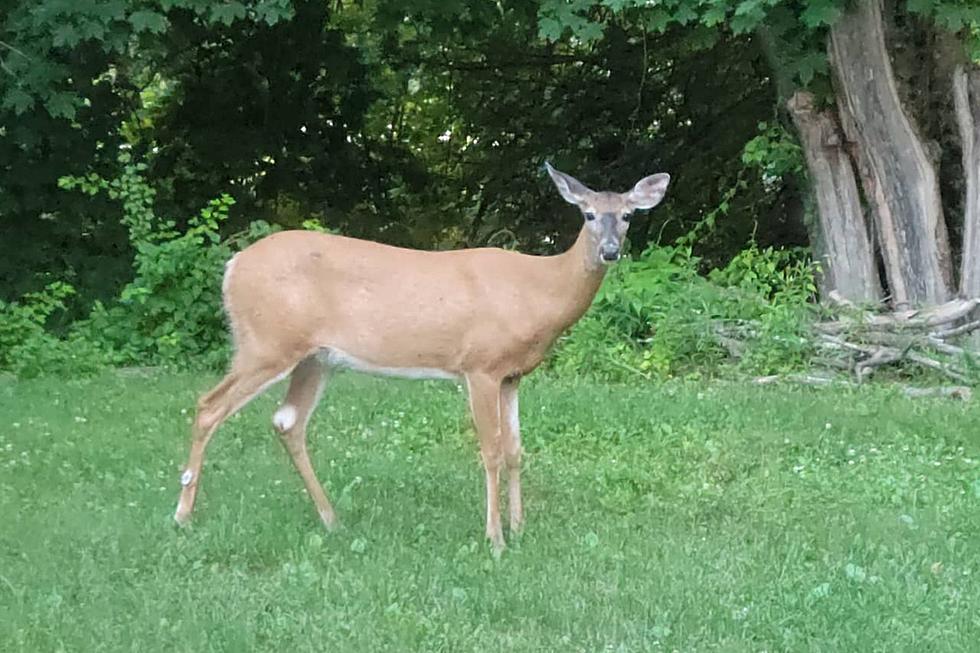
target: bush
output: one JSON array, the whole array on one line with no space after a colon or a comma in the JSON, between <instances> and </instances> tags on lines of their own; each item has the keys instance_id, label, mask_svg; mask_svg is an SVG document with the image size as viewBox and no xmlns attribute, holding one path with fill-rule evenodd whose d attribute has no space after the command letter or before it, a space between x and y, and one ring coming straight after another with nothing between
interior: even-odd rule
<instances>
[{"instance_id":1,"label":"bush","mask_svg":"<svg viewBox=\"0 0 980 653\"><path fill-rule=\"evenodd\" d=\"M127 227L135 255L134 278L109 305L97 301L86 319L73 324L67 334L59 338L46 328L52 314L65 309L65 299L74 294L74 288L64 283L52 283L43 292L28 294L19 303L0 303L0 368L24 377L43 373L87 374L107 365L166 365L178 367L218 367L226 363L228 344L221 300L222 266L238 249L274 231L273 227L262 221L253 222L246 231L222 239L220 230L234 201L229 195L222 195L189 220L186 231L178 231L173 220L160 219L152 209L155 192L143 178L146 165L133 162L127 152L120 155L121 175L108 181L96 175L61 178L60 187L92 194L105 193L122 203L122 223Z\"/></svg>"},{"instance_id":2,"label":"bush","mask_svg":"<svg viewBox=\"0 0 980 653\"><path fill-rule=\"evenodd\" d=\"M62 282L53 282L41 291L27 294L18 302L7 303L0 301L0 369L10 371L21 377L33 377L43 373L58 374L88 374L102 367L105 360L103 353L95 343L70 332L67 338L59 338L49 332L46 328L51 316L66 309L65 300L75 294L74 287Z\"/></svg>"},{"instance_id":3,"label":"bush","mask_svg":"<svg viewBox=\"0 0 980 653\"><path fill-rule=\"evenodd\" d=\"M234 239L220 239L219 226L226 218L234 199L225 195L211 202L201 213L190 220L187 232L176 233L170 224L144 232L144 239L135 243L135 278L124 287L117 302L108 307L96 304L85 326L92 337L100 340L113 355L114 364L174 365L179 367L220 366L227 358L227 338L221 300L221 286L224 264L233 255L237 241L251 242L272 230L264 223L253 223L249 231Z\"/></svg>"},{"instance_id":4,"label":"bush","mask_svg":"<svg viewBox=\"0 0 980 653\"><path fill-rule=\"evenodd\" d=\"M586 375L611 380L635 378L665 378L692 373L710 373L732 363L731 342L737 340L740 350L734 362L742 371L765 374L804 367L810 350L805 337L815 287L812 268L803 251L760 250L753 244L722 269L714 271L706 278L698 274L699 261L687 247L652 247L634 260L625 260L610 273L589 313L560 342L551 361L551 369L560 374Z\"/></svg>"}]
</instances>

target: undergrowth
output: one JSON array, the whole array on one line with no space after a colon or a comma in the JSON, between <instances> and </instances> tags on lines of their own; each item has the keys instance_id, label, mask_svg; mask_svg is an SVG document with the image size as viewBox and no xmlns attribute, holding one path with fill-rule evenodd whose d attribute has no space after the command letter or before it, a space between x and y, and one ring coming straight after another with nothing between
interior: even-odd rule
<instances>
[{"instance_id":1,"label":"undergrowth","mask_svg":"<svg viewBox=\"0 0 980 653\"><path fill-rule=\"evenodd\" d=\"M698 273L698 260L687 246L661 246L649 248L636 258L624 261L609 274L590 312L563 338L550 364L558 374L588 375L607 380L624 380L632 377L663 378L688 374L708 374L732 367L731 353L721 344L725 329L748 329L747 348L739 357L734 369L761 374L783 372L806 367L811 350L805 334L811 318L815 287L812 266L803 251L760 249L753 243L722 269L712 270L706 277Z\"/></svg>"},{"instance_id":2,"label":"undergrowth","mask_svg":"<svg viewBox=\"0 0 980 653\"><path fill-rule=\"evenodd\" d=\"M155 191L144 177L146 166L124 151L120 157L120 173L110 180L96 175L63 178L59 184L67 191L106 195L118 202L134 253L134 277L110 303L95 302L87 316L56 336L48 327L52 316L65 309L75 290L61 281L12 303L0 303L0 368L22 377L50 374L88 375L106 366L151 366L220 368L228 358L228 341L220 296L223 265L236 251L277 229L259 220L240 233L223 236L222 229L234 200L226 194L213 200L179 230L175 220L158 216L154 208ZM804 251L763 249L752 243L723 268L703 275L689 244L652 247L612 269L590 312L559 343L547 367L556 374L616 380L716 373L724 368L753 373L781 372L806 367L809 350L804 334L815 290L812 267ZM750 329L749 345L733 366L718 334L728 329ZM323 230L318 224L308 221L304 227Z\"/></svg>"}]
</instances>

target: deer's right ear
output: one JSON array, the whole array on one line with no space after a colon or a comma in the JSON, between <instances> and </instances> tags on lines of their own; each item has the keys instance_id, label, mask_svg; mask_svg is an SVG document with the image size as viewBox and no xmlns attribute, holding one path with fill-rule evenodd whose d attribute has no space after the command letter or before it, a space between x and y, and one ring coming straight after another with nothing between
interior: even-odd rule
<instances>
[{"instance_id":1,"label":"deer's right ear","mask_svg":"<svg viewBox=\"0 0 980 653\"><path fill-rule=\"evenodd\" d=\"M553 168L550 164L546 162L545 166L555 185L562 196L567 202L577 205L581 205L593 191L574 178Z\"/></svg>"}]
</instances>

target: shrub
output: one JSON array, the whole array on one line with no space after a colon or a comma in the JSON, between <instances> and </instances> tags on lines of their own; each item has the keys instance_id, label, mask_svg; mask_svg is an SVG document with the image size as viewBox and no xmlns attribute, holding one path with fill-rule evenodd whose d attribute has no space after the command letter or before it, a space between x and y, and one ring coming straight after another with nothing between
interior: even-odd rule
<instances>
[{"instance_id":1,"label":"shrub","mask_svg":"<svg viewBox=\"0 0 980 653\"><path fill-rule=\"evenodd\" d=\"M737 341L739 348L736 363L741 370L759 374L785 371L804 366L810 351L805 336L810 314L810 305L815 289L811 265L802 251L760 250L753 243L727 266L704 277L697 272L699 262L688 247L651 247L635 260L625 260L610 273L589 313L560 342L551 361L551 369L559 374L578 374L619 381L633 377L664 378L690 373L710 373L732 363L732 353L723 343Z\"/></svg>"},{"instance_id":2,"label":"shrub","mask_svg":"<svg viewBox=\"0 0 980 653\"><path fill-rule=\"evenodd\" d=\"M8 370L22 377L33 377L42 373L61 374L87 374L103 366L105 358L99 347L92 342L71 333L65 338L61 339L50 333L46 328L51 316L66 309L65 300L75 294L74 287L62 282L53 282L41 291L24 295L19 302L0 302L0 369Z\"/></svg>"},{"instance_id":3,"label":"shrub","mask_svg":"<svg viewBox=\"0 0 980 653\"><path fill-rule=\"evenodd\" d=\"M266 222L255 221L243 232L222 239L220 228L235 200L226 194L210 202L200 213L189 220L186 231L178 231L174 221L158 218L153 207L155 192L142 176L147 166L134 162L126 151L120 157L121 175L108 180L95 175L61 178L60 187L92 194L105 193L122 203L122 223L127 227L135 255L133 280L124 287L118 298L107 304L96 302L87 318L72 325L66 336L60 338L45 329L51 315L65 308L64 300L75 292L71 286L63 283L50 284L43 292L29 294L17 303L0 303L0 367L25 377L45 373L85 374L106 365L169 365L179 367L221 366L226 362L228 345L221 300L222 266L238 249L276 230ZM307 221L305 228L317 227Z\"/></svg>"}]
</instances>

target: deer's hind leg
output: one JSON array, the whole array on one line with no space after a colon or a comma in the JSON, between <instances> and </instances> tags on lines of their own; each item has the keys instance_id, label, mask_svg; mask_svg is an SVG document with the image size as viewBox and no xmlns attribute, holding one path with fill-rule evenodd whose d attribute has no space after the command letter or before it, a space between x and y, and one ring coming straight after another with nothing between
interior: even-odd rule
<instances>
[{"instance_id":1,"label":"deer's hind leg","mask_svg":"<svg viewBox=\"0 0 980 653\"><path fill-rule=\"evenodd\" d=\"M306 430L309 419L321 396L329 371L315 356L306 357L293 371L285 399L273 417L273 425L279 433L282 441L301 477L323 523L329 530L335 526L336 519L334 511L315 473L308 455Z\"/></svg>"},{"instance_id":2,"label":"deer's hind leg","mask_svg":"<svg viewBox=\"0 0 980 653\"><path fill-rule=\"evenodd\" d=\"M240 353L233 360L231 371L212 389L200 398L192 428L192 439L189 457L181 478L182 489L174 518L178 524L183 525L189 521L194 505L207 445L220 425L268 387L285 376L297 364L295 360L271 362Z\"/></svg>"}]
</instances>

